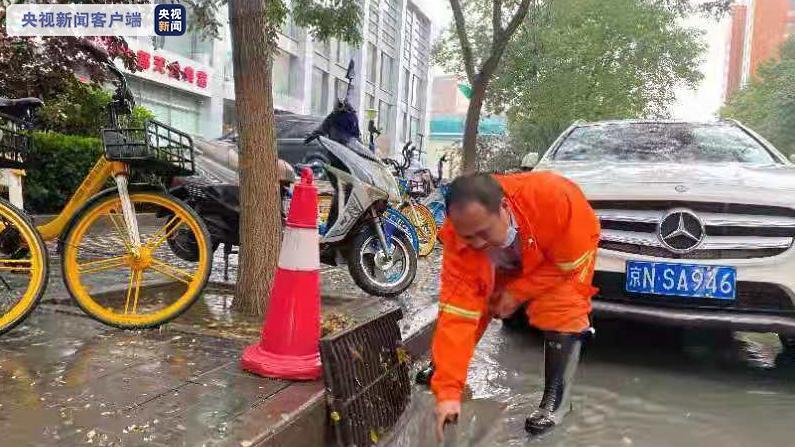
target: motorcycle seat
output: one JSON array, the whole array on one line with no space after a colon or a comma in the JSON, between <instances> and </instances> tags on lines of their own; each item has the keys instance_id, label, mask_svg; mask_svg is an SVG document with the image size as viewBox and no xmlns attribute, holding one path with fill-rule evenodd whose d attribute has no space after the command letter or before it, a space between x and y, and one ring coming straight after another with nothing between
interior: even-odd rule
<instances>
[{"instance_id":1,"label":"motorcycle seat","mask_svg":"<svg viewBox=\"0 0 795 447\"><path fill-rule=\"evenodd\" d=\"M16 99L6 98L0 98L0 113L7 116L18 119L22 119L26 117L29 111L35 110L37 108L44 105L43 101L38 98L32 97L20 98Z\"/></svg>"}]
</instances>

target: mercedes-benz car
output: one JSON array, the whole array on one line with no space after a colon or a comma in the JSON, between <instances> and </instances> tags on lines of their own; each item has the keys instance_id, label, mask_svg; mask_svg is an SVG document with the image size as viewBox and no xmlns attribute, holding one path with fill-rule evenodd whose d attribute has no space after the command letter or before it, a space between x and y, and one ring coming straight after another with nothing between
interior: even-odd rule
<instances>
[{"instance_id":1,"label":"mercedes-benz car","mask_svg":"<svg viewBox=\"0 0 795 447\"><path fill-rule=\"evenodd\" d=\"M572 125L557 139L537 164L535 170L553 170L579 183L601 220L602 230L594 284L601 290L593 302L595 316L608 315L662 323L780 333L783 342L792 345L795 323L795 166L768 142L748 128L734 121L704 122L616 121Z\"/></svg>"}]
</instances>

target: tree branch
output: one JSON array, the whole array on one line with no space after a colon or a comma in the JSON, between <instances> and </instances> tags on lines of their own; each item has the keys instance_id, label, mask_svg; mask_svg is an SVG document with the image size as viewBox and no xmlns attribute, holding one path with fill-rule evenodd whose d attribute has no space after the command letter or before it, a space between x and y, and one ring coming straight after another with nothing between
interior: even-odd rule
<instances>
[{"instance_id":1,"label":"tree branch","mask_svg":"<svg viewBox=\"0 0 795 447\"><path fill-rule=\"evenodd\" d=\"M492 24L493 28L493 42L496 43L500 39L503 32L502 25L502 0L493 0Z\"/></svg>"},{"instance_id":2,"label":"tree branch","mask_svg":"<svg viewBox=\"0 0 795 447\"><path fill-rule=\"evenodd\" d=\"M476 74L471 45L466 32L466 25L462 9L460 0L450 0L451 8L452 8L456 27L456 31L461 45L461 49L464 66L467 77L470 84L474 85L476 78Z\"/></svg>"},{"instance_id":3,"label":"tree branch","mask_svg":"<svg viewBox=\"0 0 795 447\"><path fill-rule=\"evenodd\" d=\"M526 16L529 10L531 0L522 0L521 4L515 14L510 21L504 33L503 40L502 45L503 43L503 47L516 31L519 26ZM538 0L532 0L533 5L535 6ZM553 0L548 0L549 4Z\"/></svg>"},{"instance_id":4,"label":"tree branch","mask_svg":"<svg viewBox=\"0 0 795 447\"><path fill-rule=\"evenodd\" d=\"M497 40L496 34L493 41L492 50L490 56L483 64L480 69L480 76L488 80L495 71L500 60L508 43L528 13L531 2L536 5L537 0L522 0L521 4L514 15L511 19L507 27ZM495 4L501 0L494 0Z\"/></svg>"}]
</instances>

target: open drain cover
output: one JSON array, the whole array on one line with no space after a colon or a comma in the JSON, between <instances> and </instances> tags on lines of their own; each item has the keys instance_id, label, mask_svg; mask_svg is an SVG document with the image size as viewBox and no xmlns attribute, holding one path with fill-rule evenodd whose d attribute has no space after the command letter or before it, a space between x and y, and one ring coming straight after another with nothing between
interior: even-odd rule
<instances>
[{"instance_id":1,"label":"open drain cover","mask_svg":"<svg viewBox=\"0 0 795 447\"><path fill-rule=\"evenodd\" d=\"M357 326L350 330L321 339L320 348L327 391L329 412L337 444L341 446L364 446L376 444L381 436L397 422L408 403L411 391L409 373L408 357L403 348L398 322L402 317L401 309L396 309Z\"/></svg>"}]
</instances>

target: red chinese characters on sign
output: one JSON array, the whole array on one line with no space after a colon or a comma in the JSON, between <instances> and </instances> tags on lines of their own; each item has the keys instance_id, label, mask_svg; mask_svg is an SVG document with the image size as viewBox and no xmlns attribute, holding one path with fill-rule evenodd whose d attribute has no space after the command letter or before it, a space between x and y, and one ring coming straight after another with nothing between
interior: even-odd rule
<instances>
[{"instance_id":1,"label":"red chinese characters on sign","mask_svg":"<svg viewBox=\"0 0 795 447\"><path fill-rule=\"evenodd\" d=\"M136 54L136 60L137 60L136 64L138 69L143 71L150 69L150 53L140 50Z\"/></svg>"},{"instance_id":2,"label":"red chinese characters on sign","mask_svg":"<svg viewBox=\"0 0 795 447\"><path fill-rule=\"evenodd\" d=\"M175 61L176 62L172 62L167 66L169 77L180 80L181 76L181 71L179 63Z\"/></svg>"},{"instance_id":3,"label":"red chinese characters on sign","mask_svg":"<svg viewBox=\"0 0 795 447\"><path fill-rule=\"evenodd\" d=\"M154 56L154 64L153 71L161 73L165 73L165 69L166 59L161 56Z\"/></svg>"},{"instance_id":4,"label":"red chinese characters on sign","mask_svg":"<svg viewBox=\"0 0 795 447\"><path fill-rule=\"evenodd\" d=\"M201 88L206 88L207 86L207 73L203 71L198 71L196 74L196 85Z\"/></svg>"},{"instance_id":5,"label":"red chinese characters on sign","mask_svg":"<svg viewBox=\"0 0 795 447\"><path fill-rule=\"evenodd\" d=\"M206 71L197 70L193 67L189 66L181 67L178 61L168 62L163 56L155 55L143 50L136 51L136 63L138 70L143 71L149 70L169 76L171 78L183 81L195 85L200 88L207 88L208 82L208 75Z\"/></svg>"},{"instance_id":6,"label":"red chinese characters on sign","mask_svg":"<svg viewBox=\"0 0 795 447\"><path fill-rule=\"evenodd\" d=\"M183 80L187 81L187 82L192 84L194 81L194 69L190 66L186 66L183 70Z\"/></svg>"}]
</instances>

